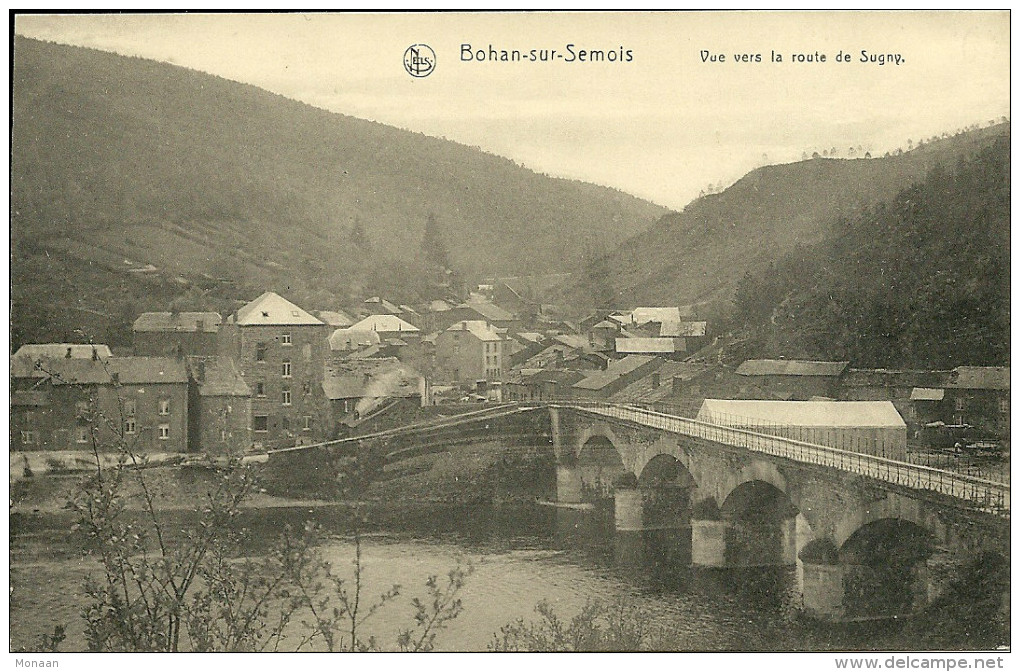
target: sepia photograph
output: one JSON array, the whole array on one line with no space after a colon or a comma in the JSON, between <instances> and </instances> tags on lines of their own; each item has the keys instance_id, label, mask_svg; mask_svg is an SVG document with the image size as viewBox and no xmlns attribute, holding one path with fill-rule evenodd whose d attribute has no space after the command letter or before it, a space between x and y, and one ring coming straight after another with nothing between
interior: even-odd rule
<instances>
[{"instance_id":1,"label":"sepia photograph","mask_svg":"<svg viewBox=\"0 0 1020 672\"><path fill-rule=\"evenodd\" d=\"M136 668L138 657L85 658L78 653L286 653L294 665L335 666L320 653L684 652L695 656L641 658L657 665L789 665L791 669L1004 669L1010 659L1010 58L1010 11L763 11L118 13L10 12L9 457L9 664L13 667ZM474 664L477 658L441 656L427 666ZM203 669L234 660L185 657Z\"/></svg>"}]
</instances>

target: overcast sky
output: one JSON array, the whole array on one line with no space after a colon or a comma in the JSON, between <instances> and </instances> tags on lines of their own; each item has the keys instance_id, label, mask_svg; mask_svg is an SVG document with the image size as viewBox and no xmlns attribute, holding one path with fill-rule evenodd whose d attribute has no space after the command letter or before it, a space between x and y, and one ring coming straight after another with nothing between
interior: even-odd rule
<instances>
[{"instance_id":1,"label":"overcast sky","mask_svg":"<svg viewBox=\"0 0 1020 672\"><path fill-rule=\"evenodd\" d=\"M17 34L166 61L254 85L330 110L451 139L517 160L537 171L609 185L679 210L709 184L729 184L767 159L771 163L799 160L802 153L837 147L843 157L852 144L881 154L915 140L1009 114L1009 12L900 12L561 14L493 14L20 16L14 21ZM555 49L566 57L548 62L462 62L462 44L485 50ZM403 51L414 43L428 43L438 56L435 69L429 77L413 78L403 69ZM569 62L568 43L579 49L632 53L630 62ZM861 51L902 55L901 65L860 63ZM828 62L791 62L792 53L825 54ZM703 62L701 50L726 55L726 63ZM761 54L762 62L734 62L736 53ZM849 64L834 61L840 50L852 54ZM772 63L772 50L782 55L783 63Z\"/></svg>"}]
</instances>

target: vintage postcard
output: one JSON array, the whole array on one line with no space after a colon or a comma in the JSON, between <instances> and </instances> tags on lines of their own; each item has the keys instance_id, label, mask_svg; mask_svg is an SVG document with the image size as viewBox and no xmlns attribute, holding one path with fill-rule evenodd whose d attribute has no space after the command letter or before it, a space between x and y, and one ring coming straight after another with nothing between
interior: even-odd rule
<instances>
[{"instance_id":1,"label":"vintage postcard","mask_svg":"<svg viewBox=\"0 0 1020 672\"><path fill-rule=\"evenodd\" d=\"M83 652L690 652L699 666L753 653L742 663L844 668L1003 668L1010 655L1010 19L1009 11L855 11L521 12L11 14L10 311L10 658L19 667L56 667Z\"/></svg>"}]
</instances>

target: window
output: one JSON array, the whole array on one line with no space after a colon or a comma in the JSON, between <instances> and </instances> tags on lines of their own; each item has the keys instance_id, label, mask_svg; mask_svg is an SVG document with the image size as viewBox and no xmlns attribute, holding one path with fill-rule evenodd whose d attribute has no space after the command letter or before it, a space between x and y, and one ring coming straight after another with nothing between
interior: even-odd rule
<instances>
[{"instance_id":1,"label":"window","mask_svg":"<svg viewBox=\"0 0 1020 672\"><path fill-rule=\"evenodd\" d=\"M257 415L253 417L253 430L256 432L268 432L268 416L264 415Z\"/></svg>"},{"instance_id":2,"label":"window","mask_svg":"<svg viewBox=\"0 0 1020 672\"><path fill-rule=\"evenodd\" d=\"M303 416L303 422L302 431L311 431L312 416L308 415Z\"/></svg>"},{"instance_id":3,"label":"window","mask_svg":"<svg viewBox=\"0 0 1020 672\"><path fill-rule=\"evenodd\" d=\"M965 410L966 406L966 400L962 397L957 397L955 400L955 411L961 411Z\"/></svg>"},{"instance_id":4,"label":"window","mask_svg":"<svg viewBox=\"0 0 1020 672\"><path fill-rule=\"evenodd\" d=\"M170 437L170 428L169 424L160 424L158 428L158 438L161 440L168 440Z\"/></svg>"},{"instance_id":5,"label":"window","mask_svg":"<svg viewBox=\"0 0 1020 672\"><path fill-rule=\"evenodd\" d=\"M256 345L255 361L262 362L266 360L266 356L267 348L266 343L262 342L258 342Z\"/></svg>"},{"instance_id":6,"label":"window","mask_svg":"<svg viewBox=\"0 0 1020 672\"><path fill-rule=\"evenodd\" d=\"M220 437L221 442L226 442L228 438L228 434L227 430L221 428L220 432L221 438Z\"/></svg>"},{"instance_id":7,"label":"window","mask_svg":"<svg viewBox=\"0 0 1020 672\"><path fill-rule=\"evenodd\" d=\"M281 429L285 431L289 431L290 429L290 421L288 417L285 417L281 418Z\"/></svg>"},{"instance_id":8,"label":"window","mask_svg":"<svg viewBox=\"0 0 1020 672\"><path fill-rule=\"evenodd\" d=\"M124 402L124 415L130 417L136 415L136 402L133 400L128 400Z\"/></svg>"},{"instance_id":9,"label":"window","mask_svg":"<svg viewBox=\"0 0 1020 672\"><path fill-rule=\"evenodd\" d=\"M265 397L266 395L265 389L265 385L264 381L256 381L255 386L255 395L258 397Z\"/></svg>"},{"instance_id":10,"label":"window","mask_svg":"<svg viewBox=\"0 0 1020 672\"><path fill-rule=\"evenodd\" d=\"M282 392L282 402L284 406L290 406L292 402L292 397L290 389L284 389Z\"/></svg>"},{"instance_id":11,"label":"window","mask_svg":"<svg viewBox=\"0 0 1020 672\"><path fill-rule=\"evenodd\" d=\"M291 377L292 373L291 362L288 360L284 360L282 363L282 376L286 378Z\"/></svg>"},{"instance_id":12,"label":"window","mask_svg":"<svg viewBox=\"0 0 1020 672\"><path fill-rule=\"evenodd\" d=\"M1010 403L1008 398L1003 398L998 401L999 412L1002 414L1009 414Z\"/></svg>"},{"instance_id":13,"label":"window","mask_svg":"<svg viewBox=\"0 0 1020 672\"><path fill-rule=\"evenodd\" d=\"M280 340L282 346L292 346L292 338L290 333L283 333Z\"/></svg>"},{"instance_id":14,"label":"window","mask_svg":"<svg viewBox=\"0 0 1020 672\"><path fill-rule=\"evenodd\" d=\"M86 416L89 410L89 401L78 401L75 405L75 410L76 416L80 418Z\"/></svg>"},{"instance_id":15,"label":"window","mask_svg":"<svg viewBox=\"0 0 1020 672\"><path fill-rule=\"evenodd\" d=\"M90 439L90 429L87 427L78 427L76 431L76 443L88 443Z\"/></svg>"},{"instance_id":16,"label":"window","mask_svg":"<svg viewBox=\"0 0 1020 672\"><path fill-rule=\"evenodd\" d=\"M124 422L124 434L136 434L136 422L134 418L127 418Z\"/></svg>"},{"instance_id":17,"label":"window","mask_svg":"<svg viewBox=\"0 0 1020 672\"><path fill-rule=\"evenodd\" d=\"M302 384L302 394L307 395L311 393L311 383L307 381Z\"/></svg>"},{"instance_id":18,"label":"window","mask_svg":"<svg viewBox=\"0 0 1020 672\"><path fill-rule=\"evenodd\" d=\"M159 415L165 416L170 414L170 399L161 399L159 402Z\"/></svg>"},{"instance_id":19,"label":"window","mask_svg":"<svg viewBox=\"0 0 1020 672\"><path fill-rule=\"evenodd\" d=\"M31 411L25 411L23 416L25 425L30 425L34 423L35 419L35 412Z\"/></svg>"},{"instance_id":20,"label":"window","mask_svg":"<svg viewBox=\"0 0 1020 672\"><path fill-rule=\"evenodd\" d=\"M22 430L21 433L21 440L22 444L29 445L34 445L38 444L38 432L31 430Z\"/></svg>"}]
</instances>

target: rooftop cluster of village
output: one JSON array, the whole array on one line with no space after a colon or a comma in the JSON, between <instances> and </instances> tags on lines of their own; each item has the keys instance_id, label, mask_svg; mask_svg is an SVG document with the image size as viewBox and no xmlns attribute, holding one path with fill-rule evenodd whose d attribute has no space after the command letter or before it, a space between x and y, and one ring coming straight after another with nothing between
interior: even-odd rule
<instances>
[{"instance_id":1,"label":"rooftop cluster of village","mask_svg":"<svg viewBox=\"0 0 1020 672\"><path fill-rule=\"evenodd\" d=\"M651 405L690 417L710 411L716 421L777 422L775 401L815 404L784 407L802 416L781 421L802 426L827 423L824 403L836 401L881 402L897 416L873 424L894 423L916 439L926 427L971 425L987 436L1009 441L1009 369L963 366L945 371L858 369L847 362L753 359L729 366L713 355L713 327L689 306L660 306L598 311L576 323L544 317L541 306L527 300L508 283L493 281L477 287L467 302L437 300L421 306L397 305L380 297L367 298L356 310L306 310L274 292L266 292L225 317L215 312L146 312L134 320L132 351L116 354L102 344L35 344L22 346L12 357L11 448L17 451L79 451L122 443L149 454L221 454L228 451L258 451L313 443L413 421L423 407L489 402L575 400ZM860 407L859 427L875 420L876 410Z\"/></svg>"}]
</instances>

